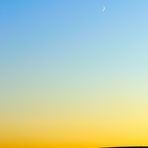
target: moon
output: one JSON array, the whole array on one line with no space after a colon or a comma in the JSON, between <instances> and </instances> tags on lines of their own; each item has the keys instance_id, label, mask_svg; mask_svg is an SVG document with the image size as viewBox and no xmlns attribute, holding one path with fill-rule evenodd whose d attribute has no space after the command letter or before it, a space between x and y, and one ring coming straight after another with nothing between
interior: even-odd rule
<instances>
[{"instance_id":1,"label":"moon","mask_svg":"<svg viewBox=\"0 0 148 148\"><path fill-rule=\"evenodd\" d=\"M106 10L106 6L103 6L102 8L102 12L105 12Z\"/></svg>"}]
</instances>

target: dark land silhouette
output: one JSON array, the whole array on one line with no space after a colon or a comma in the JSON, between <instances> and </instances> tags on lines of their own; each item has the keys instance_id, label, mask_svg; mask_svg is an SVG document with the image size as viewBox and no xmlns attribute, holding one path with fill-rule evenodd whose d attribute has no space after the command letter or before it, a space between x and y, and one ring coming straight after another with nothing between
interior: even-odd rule
<instances>
[{"instance_id":1,"label":"dark land silhouette","mask_svg":"<svg viewBox=\"0 0 148 148\"><path fill-rule=\"evenodd\" d=\"M110 147L102 147L105 148L148 148L148 146L112 146Z\"/></svg>"}]
</instances>

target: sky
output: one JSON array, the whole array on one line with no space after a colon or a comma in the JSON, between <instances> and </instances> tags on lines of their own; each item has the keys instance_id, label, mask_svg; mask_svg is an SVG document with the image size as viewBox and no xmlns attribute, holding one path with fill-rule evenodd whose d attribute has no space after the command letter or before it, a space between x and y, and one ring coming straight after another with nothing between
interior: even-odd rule
<instances>
[{"instance_id":1,"label":"sky","mask_svg":"<svg viewBox=\"0 0 148 148\"><path fill-rule=\"evenodd\" d=\"M45 0L1 0L0 3L0 148L92 148L104 146L135 145L148 145L147 136L148 138L148 98L148 57L148 1L146 0Z\"/></svg>"}]
</instances>

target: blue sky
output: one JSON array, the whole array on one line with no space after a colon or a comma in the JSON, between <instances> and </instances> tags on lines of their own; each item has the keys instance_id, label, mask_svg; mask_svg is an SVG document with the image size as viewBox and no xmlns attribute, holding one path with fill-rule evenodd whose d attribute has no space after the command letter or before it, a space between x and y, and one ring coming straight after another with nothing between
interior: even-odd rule
<instances>
[{"instance_id":1,"label":"blue sky","mask_svg":"<svg viewBox=\"0 0 148 148\"><path fill-rule=\"evenodd\" d=\"M0 1L1 13L0 17L2 22L0 26L1 32L0 57L2 81L1 86L5 85L12 90L10 86L11 86L17 90L19 86L22 86L21 92L25 91L23 83L25 85L26 90L28 86L43 88L30 82L39 84L43 81L47 90L50 84L50 90L55 85L54 91L57 91L57 88L62 85L66 86L73 85L76 87L83 87L83 83L79 85L77 83L81 80L85 82L92 82L92 85L98 85L98 81L103 80L107 82L101 82L101 85L107 84L109 85L107 80L116 80L120 79L120 75L128 75L129 79L134 79L135 83L137 79L144 80L147 72L147 53L147 41L148 31L147 27L148 23L147 16L147 6L148 2L145 0L133 0L129 1L107 0L101 1L97 0L73 1L64 0L60 1L45 0L17 1L19 0L9 1ZM103 4L107 8L105 12L101 11ZM18 84L10 83L14 81L18 81ZM72 76L75 80L70 80ZM51 83L46 83L47 79ZM57 84L54 83L57 79Z\"/></svg>"}]
</instances>

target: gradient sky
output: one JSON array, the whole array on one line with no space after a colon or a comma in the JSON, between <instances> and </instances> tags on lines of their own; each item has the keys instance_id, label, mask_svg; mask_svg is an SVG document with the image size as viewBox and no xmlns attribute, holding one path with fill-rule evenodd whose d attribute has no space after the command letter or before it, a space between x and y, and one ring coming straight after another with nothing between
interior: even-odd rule
<instances>
[{"instance_id":1,"label":"gradient sky","mask_svg":"<svg viewBox=\"0 0 148 148\"><path fill-rule=\"evenodd\" d=\"M148 145L148 80L148 0L0 0L0 148L76 148L93 148L103 146L130 145ZM104 12L102 10L104 6L107 8Z\"/></svg>"}]
</instances>

